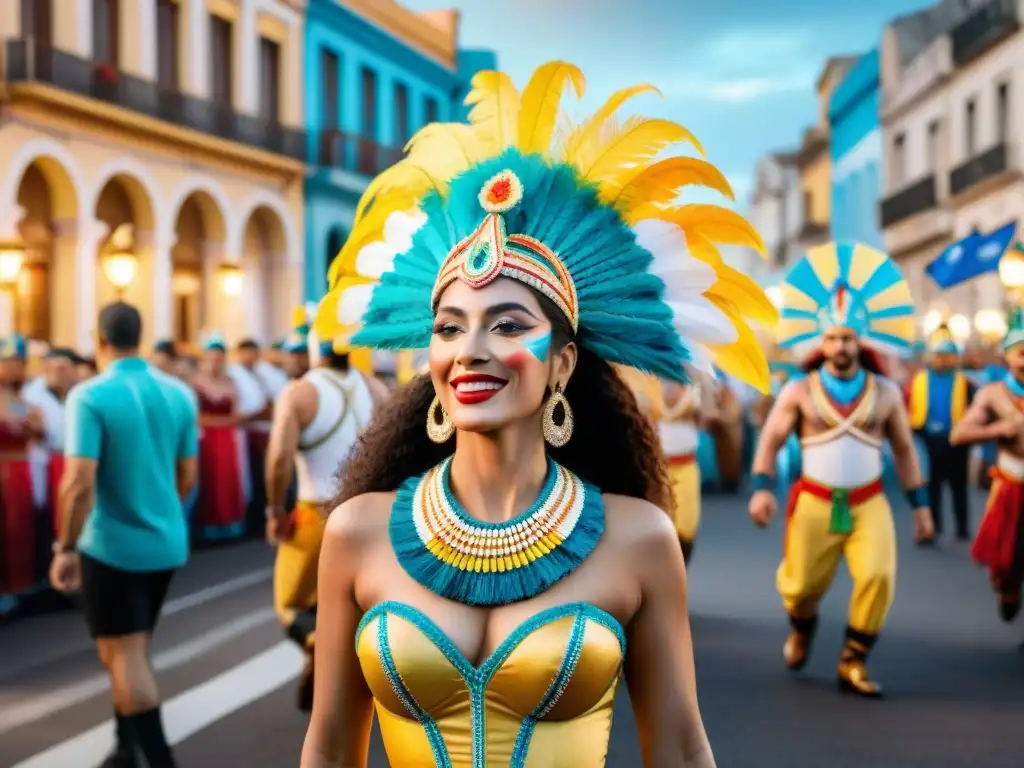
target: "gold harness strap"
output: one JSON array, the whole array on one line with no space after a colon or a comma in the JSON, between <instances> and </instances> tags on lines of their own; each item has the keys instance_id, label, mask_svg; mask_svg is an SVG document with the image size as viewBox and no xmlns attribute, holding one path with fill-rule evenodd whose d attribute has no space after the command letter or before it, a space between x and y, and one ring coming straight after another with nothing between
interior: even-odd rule
<instances>
[{"instance_id":1,"label":"gold harness strap","mask_svg":"<svg viewBox=\"0 0 1024 768\"><path fill-rule=\"evenodd\" d=\"M303 451L311 451L326 443L340 429L348 415L350 399L355 395L353 389L344 385L335 375L329 372L324 376L324 380L337 390L342 398L342 406L339 416L332 426L323 435L309 443L300 443L299 449ZM357 416L357 433L361 433L365 429L366 425L359 422Z\"/></svg>"},{"instance_id":2,"label":"gold harness strap","mask_svg":"<svg viewBox=\"0 0 1024 768\"><path fill-rule=\"evenodd\" d=\"M699 385L695 384L690 384L686 388L679 400L673 407L667 409L663 417L663 421L667 422L682 421L693 421L700 406L701 391Z\"/></svg>"},{"instance_id":3,"label":"gold harness strap","mask_svg":"<svg viewBox=\"0 0 1024 768\"><path fill-rule=\"evenodd\" d=\"M848 416L844 416L836 407L825 390L817 371L809 377L811 400L816 413L829 428L824 432L801 439L801 445L807 447L826 444L842 437L848 435L871 447L882 449L883 440L868 433L866 429L874 414L878 398L878 390L876 378L873 374L868 373L864 392L858 404Z\"/></svg>"}]
</instances>

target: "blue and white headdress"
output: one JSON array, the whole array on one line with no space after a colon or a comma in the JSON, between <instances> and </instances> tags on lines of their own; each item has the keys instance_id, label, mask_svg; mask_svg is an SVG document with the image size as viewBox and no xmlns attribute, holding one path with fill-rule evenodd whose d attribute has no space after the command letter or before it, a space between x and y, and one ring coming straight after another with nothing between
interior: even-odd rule
<instances>
[{"instance_id":1,"label":"blue and white headdress","mask_svg":"<svg viewBox=\"0 0 1024 768\"><path fill-rule=\"evenodd\" d=\"M227 343L223 334L217 331L210 331L204 335L201 341L201 348L205 350L218 350L223 352L227 352Z\"/></svg>"},{"instance_id":2,"label":"blue and white headdress","mask_svg":"<svg viewBox=\"0 0 1024 768\"><path fill-rule=\"evenodd\" d=\"M371 182L360 203L352 233L330 268L330 291L320 305L315 328L322 337L348 338L352 345L394 350L426 348L430 340L436 303L444 289L456 279L478 288L501 276L522 281L550 299L576 331L578 342L604 359L678 381L687 381L684 364L718 367L766 392L770 375L760 346L746 318L773 325L778 316L762 290L748 277L724 264L714 243L739 244L765 252L761 238L741 216L720 206L676 203L686 185L709 186L731 197L729 183L708 161L690 156L654 160L667 148L687 142L703 152L690 132L667 120L635 117L620 123L614 114L630 97L654 88L640 85L617 92L589 119L572 126L561 111L561 96L569 84L582 96L583 74L571 64L555 61L539 68L521 94L505 73L478 73L465 103L473 105L469 124L430 124L409 142L407 157Z\"/></svg>"},{"instance_id":3,"label":"blue and white headdress","mask_svg":"<svg viewBox=\"0 0 1024 768\"><path fill-rule=\"evenodd\" d=\"M895 352L912 348L916 337L913 303L910 290L899 269L885 253L859 243L839 243L833 242L812 249L790 269L782 286L782 314L777 329L778 344L784 347L814 344L831 327L845 327L853 330L861 340L873 346Z\"/></svg>"},{"instance_id":4,"label":"blue and white headdress","mask_svg":"<svg viewBox=\"0 0 1024 768\"><path fill-rule=\"evenodd\" d=\"M960 348L953 336L949 327L943 323L938 326L930 335L927 347L928 352L932 354L952 354L956 355L960 354Z\"/></svg>"},{"instance_id":5,"label":"blue and white headdress","mask_svg":"<svg viewBox=\"0 0 1024 768\"><path fill-rule=\"evenodd\" d=\"M1007 333L1003 342L1003 348L1004 352L1017 345L1024 342L1024 315L1020 307L1015 307L1009 314L1007 326Z\"/></svg>"},{"instance_id":6,"label":"blue and white headdress","mask_svg":"<svg viewBox=\"0 0 1024 768\"><path fill-rule=\"evenodd\" d=\"M16 333L8 336L0 338L0 359L13 360L26 360L28 356L28 342L25 337Z\"/></svg>"}]
</instances>

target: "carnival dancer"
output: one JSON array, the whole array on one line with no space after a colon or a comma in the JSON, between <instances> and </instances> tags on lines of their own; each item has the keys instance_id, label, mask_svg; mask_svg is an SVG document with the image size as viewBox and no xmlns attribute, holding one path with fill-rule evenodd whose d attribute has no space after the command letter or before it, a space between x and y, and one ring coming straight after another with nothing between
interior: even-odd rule
<instances>
[{"instance_id":1,"label":"carnival dancer","mask_svg":"<svg viewBox=\"0 0 1024 768\"><path fill-rule=\"evenodd\" d=\"M960 365L960 351L949 330L945 325L941 325L932 334L928 344L928 366L914 375L909 384L908 403L911 426L923 444L927 460L929 501L935 534L941 534L943 529L942 511L942 490L947 483L951 491L957 540L965 541L969 538L969 507L968 494L969 450L966 445L953 445L950 441L950 433L965 412L976 392L976 387L966 376Z\"/></svg>"},{"instance_id":2,"label":"carnival dancer","mask_svg":"<svg viewBox=\"0 0 1024 768\"><path fill-rule=\"evenodd\" d=\"M312 339L315 367L285 389L275 409L274 426L267 459L266 486L268 490L267 539L278 548L274 578L274 599L277 615L289 638L298 644L308 656L298 689L298 708L308 712L312 706L313 680L313 655L317 597L317 569L325 519L338 490L338 478L347 457L370 420L375 403L385 400L389 392L382 384L351 367L346 344L340 343L337 352L332 341L318 342ZM297 476L298 500L293 510L286 507L287 490Z\"/></svg>"},{"instance_id":3,"label":"carnival dancer","mask_svg":"<svg viewBox=\"0 0 1024 768\"><path fill-rule=\"evenodd\" d=\"M292 319L292 330L285 340L282 348L285 355L283 363L285 372L290 380L300 379L310 370L310 364L308 344L313 312L316 308L303 305L294 309Z\"/></svg>"},{"instance_id":4,"label":"carnival dancer","mask_svg":"<svg viewBox=\"0 0 1024 768\"><path fill-rule=\"evenodd\" d=\"M319 569L316 691L301 766L365 765L374 703L391 766L567 765L596 768L606 763L612 708L622 670L627 671L644 754L627 765L710 767L715 765L696 701L683 560L667 511L672 502L653 427L610 362L683 383L700 340L714 345L719 363L768 384L766 361L744 317L749 311L772 320L775 311L756 285L712 256L710 239L724 229L763 251L763 245L742 217L711 205L674 205L680 184L725 183L713 166L698 158L651 159L691 135L671 122L634 118L621 127L613 114L640 86L615 95L591 121L558 131L561 92L569 82L582 92L582 73L567 63L541 66L521 95L505 73L482 72L472 80L470 124L429 125L412 139L408 156L368 185L350 237L332 267L332 292L321 302L316 332L325 339L357 329L351 344L391 350L429 348L429 372L399 390L364 433L346 467L339 506L328 519ZM704 284L689 278L693 271L710 273Z\"/></svg>"},{"instance_id":5,"label":"carnival dancer","mask_svg":"<svg viewBox=\"0 0 1024 768\"><path fill-rule=\"evenodd\" d=\"M703 388L698 384L682 385L668 381L663 395L664 409L658 423L661 445L667 460L669 477L675 502L674 521L685 562L689 565L701 517L701 473L696 457L700 429L707 424L717 423L718 414L714 401L702 396Z\"/></svg>"},{"instance_id":6,"label":"carnival dancer","mask_svg":"<svg viewBox=\"0 0 1024 768\"><path fill-rule=\"evenodd\" d=\"M238 389L226 370L226 342L220 333L211 333L202 341L203 355L200 371L194 375L191 383L198 399L200 433L199 444L199 488L194 518L198 539L205 541L222 541L241 537L245 531L245 511L246 503L243 435L239 427L242 422L238 409Z\"/></svg>"},{"instance_id":7,"label":"carnival dancer","mask_svg":"<svg viewBox=\"0 0 1024 768\"><path fill-rule=\"evenodd\" d=\"M804 365L810 375L783 388L765 424L755 457L750 515L758 525L767 525L777 510L773 475L777 454L795 430L801 437L802 474L791 490L786 516L784 552L776 583L792 628L784 646L784 660L791 670L800 670L806 663L818 621L818 604L830 585L840 560L845 557L853 582L845 644L837 667L840 689L868 697L880 697L882 688L869 676L865 662L882 629L894 595L896 568L896 546L893 516L882 486L882 449L885 436L889 437L899 474L914 513L915 533L918 539L932 536L931 517L901 391L881 375L881 361L875 347L911 345L915 332L911 294L897 267L885 254L861 244L832 243L813 249L789 271L783 289L784 307L777 334L782 347L816 343L817 350Z\"/></svg>"},{"instance_id":8,"label":"carnival dancer","mask_svg":"<svg viewBox=\"0 0 1024 768\"><path fill-rule=\"evenodd\" d=\"M188 559L188 535L181 502L196 480L197 416L192 395L183 383L157 370L138 355L143 325L138 309L120 301L104 307L98 318L99 352L106 362L103 374L75 387L67 399L66 467L61 486L61 522L50 570L50 582L61 592L81 591L83 613L100 660L109 674L115 714L115 751L102 763L103 768L136 768L140 752L148 768L173 768L175 763L163 729L158 686L150 659L151 640L173 575Z\"/></svg>"},{"instance_id":9,"label":"carnival dancer","mask_svg":"<svg viewBox=\"0 0 1024 768\"><path fill-rule=\"evenodd\" d=\"M65 401L71 389L77 382L75 367L77 356L72 350L64 348L53 348L46 355L44 374L26 385L23 396L26 402L38 410L42 418L43 438L41 442L46 455L44 493L45 504L50 511L53 533L56 534L59 521L58 492L64 468Z\"/></svg>"},{"instance_id":10,"label":"carnival dancer","mask_svg":"<svg viewBox=\"0 0 1024 768\"><path fill-rule=\"evenodd\" d=\"M176 347L173 341L165 339L156 342L153 348L152 359L152 363L156 368L165 373L172 376L178 376L180 367L179 358Z\"/></svg>"},{"instance_id":11,"label":"carnival dancer","mask_svg":"<svg viewBox=\"0 0 1024 768\"><path fill-rule=\"evenodd\" d=\"M277 393L271 391L257 371L259 363L259 345L252 339L243 339L235 348L236 361L226 367L227 373L234 383L239 398L237 407L245 424L244 429L247 452L244 458L247 466L250 489L246 515L247 532L251 535L260 535L263 529L263 512L266 506L266 493L264 481L264 470L274 404Z\"/></svg>"},{"instance_id":12,"label":"carnival dancer","mask_svg":"<svg viewBox=\"0 0 1024 768\"><path fill-rule=\"evenodd\" d=\"M983 386L962 418L953 428L950 438L952 444L959 446L998 440L998 449L987 506L971 551L973 558L988 569L991 581L997 593L999 614L1004 621L1013 621L1021 610L1021 587L1024 580L1024 324L1019 307L1012 313L1003 346L1008 371L1003 380Z\"/></svg>"}]
</instances>

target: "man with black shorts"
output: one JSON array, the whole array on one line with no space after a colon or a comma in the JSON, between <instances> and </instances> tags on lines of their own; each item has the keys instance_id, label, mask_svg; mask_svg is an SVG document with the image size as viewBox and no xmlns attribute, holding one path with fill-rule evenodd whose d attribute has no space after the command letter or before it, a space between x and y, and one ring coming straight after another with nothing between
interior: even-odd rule
<instances>
[{"instance_id":1,"label":"man with black shorts","mask_svg":"<svg viewBox=\"0 0 1024 768\"><path fill-rule=\"evenodd\" d=\"M60 490L60 524L49 578L56 589L66 592L81 588L84 617L111 680L116 722L116 748L103 765L107 768L134 768L140 752L149 768L172 768L175 764L163 730L157 684L149 657L150 640L173 574L188 561L188 533L182 502L195 483L197 474L197 414L193 395L182 382L156 369L139 356L142 325L139 310L121 301L105 306L99 316L99 355L105 366L102 374L73 388L66 402L65 469Z\"/></svg>"}]
</instances>

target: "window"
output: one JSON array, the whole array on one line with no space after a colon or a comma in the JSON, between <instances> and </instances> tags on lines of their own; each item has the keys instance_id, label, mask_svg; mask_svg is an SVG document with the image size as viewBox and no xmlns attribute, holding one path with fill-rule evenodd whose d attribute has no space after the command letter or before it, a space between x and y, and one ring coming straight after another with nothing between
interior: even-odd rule
<instances>
[{"instance_id":1,"label":"window","mask_svg":"<svg viewBox=\"0 0 1024 768\"><path fill-rule=\"evenodd\" d=\"M94 62L117 66L119 62L119 0L94 0L93 7L93 58Z\"/></svg>"},{"instance_id":2,"label":"window","mask_svg":"<svg viewBox=\"0 0 1024 768\"><path fill-rule=\"evenodd\" d=\"M410 137L409 104L409 93L407 87L402 84L395 84L394 97L395 101L394 106L395 112L394 143L397 147L404 148Z\"/></svg>"},{"instance_id":3,"label":"window","mask_svg":"<svg viewBox=\"0 0 1024 768\"><path fill-rule=\"evenodd\" d=\"M965 111L965 155L967 159L973 158L976 153L976 106L974 98L967 101Z\"/></svg>"},{"instance_id":4,"label":"window","mask_svg":"<svg viewBox=\"0 0 1024 768\"><path fill-rule=\"evenodd\" d=\"M1008 82L1002 82L997 89L996 120L997 144L1004 144L1008 141L1010 134L1010 90Z\"/></svg>"},{"instance_id":5,"label":"window","mask_svg":"<svg viewBox=\"0 0 1024 768\"><path fill-rule=\"evenodd\" d=\"M261 37L259 43L259 113L266 120L275 123L279 120L280 112L280 47L277 42Z\"/></svg>"},{"instance_id":6,"label":"window","mask_svg":"<svg viewBox=\"0 0 1024 768\"><path fill-rule=\"evenodd\" d=\"M321 106L322 112L321 119L324 130L336 129L340 122L339 95L339 61L337 55L331 51L324 49L321 53L322 92L321 97Z\"/></svg>"},{"instance_id":7,"label":"window","mask_svg":"<svg viewBox=\"0 0 1024 768\"><path fill-rule=\"evenodd\" d=\"M890 172L890 187L894 189L899 189L904 184L906 179L905 154L905 134L901 133L895 137L893 142L892 161Z\"/></svg>"},{"instance_id":8,"label":"window","mask_svg":"<svg viewBox=\"0 0 1024 768\"><path fill-rule=\"evenodd\" d=\"M21 0L21 37L26 38L32 38L40 45L48 48L52 41L52 0Z\"/></svg>"},{"instance_id":9,"label":"window","mask_svg":"<svg viewBox=\"0 0 1024 768\"><path fill-rule=\"evenodd\" d=\"M938 173L940 169L939 153L940 149L941 122L936 118L930 122L928 126L927 143L927 158L926 156L927 170L933 174Z\"/></svg>"},{"instance_id":10,"label":"window","mask_svg":"<svg viewBox=\"0 0 1024 768\"><path fill-rule=\"evenodd\" d=\"M437 100L428 96L425 103L425 123L430 123L437 122L439 118L439 109Z\"/></svg>"},{"instance_id":11,"label":"window","mask_svg":"<svg viewBox=\"0 0 1024 768\"><path fill-rule=\"evenodd\" d=\"M180 16L178 4L172 0L159 0L157 11L156 39L157 47L157 78L160 85L169 90L177 90L179 85Z\"/></svg>"},{"instance_id":12,"label":"window","mask_svg":"<svg viewBox=\"0 0 1024 768\"><path fill-rule=\"evenodd\" d=\"M210 62L211 96L212 101L224 107L230 108L233 103L233 47L232 40L233 34L232 23L215 15L210 15Z\"/></svg>"},{"instance_id":13,"label":"window","mask_svg":"<svg viewBox=\"0 0 1024 768\"><path fill-rule=\"evenodd\" d=\"M362 111L360 126L361 135L358 141L358 149L357 170L364 175L374 175L380 171L380 161L377 140L378 127L377 104L377 77L375 72L364 66L361 70L361 89Z\"/></svg>"}]
</instances>

